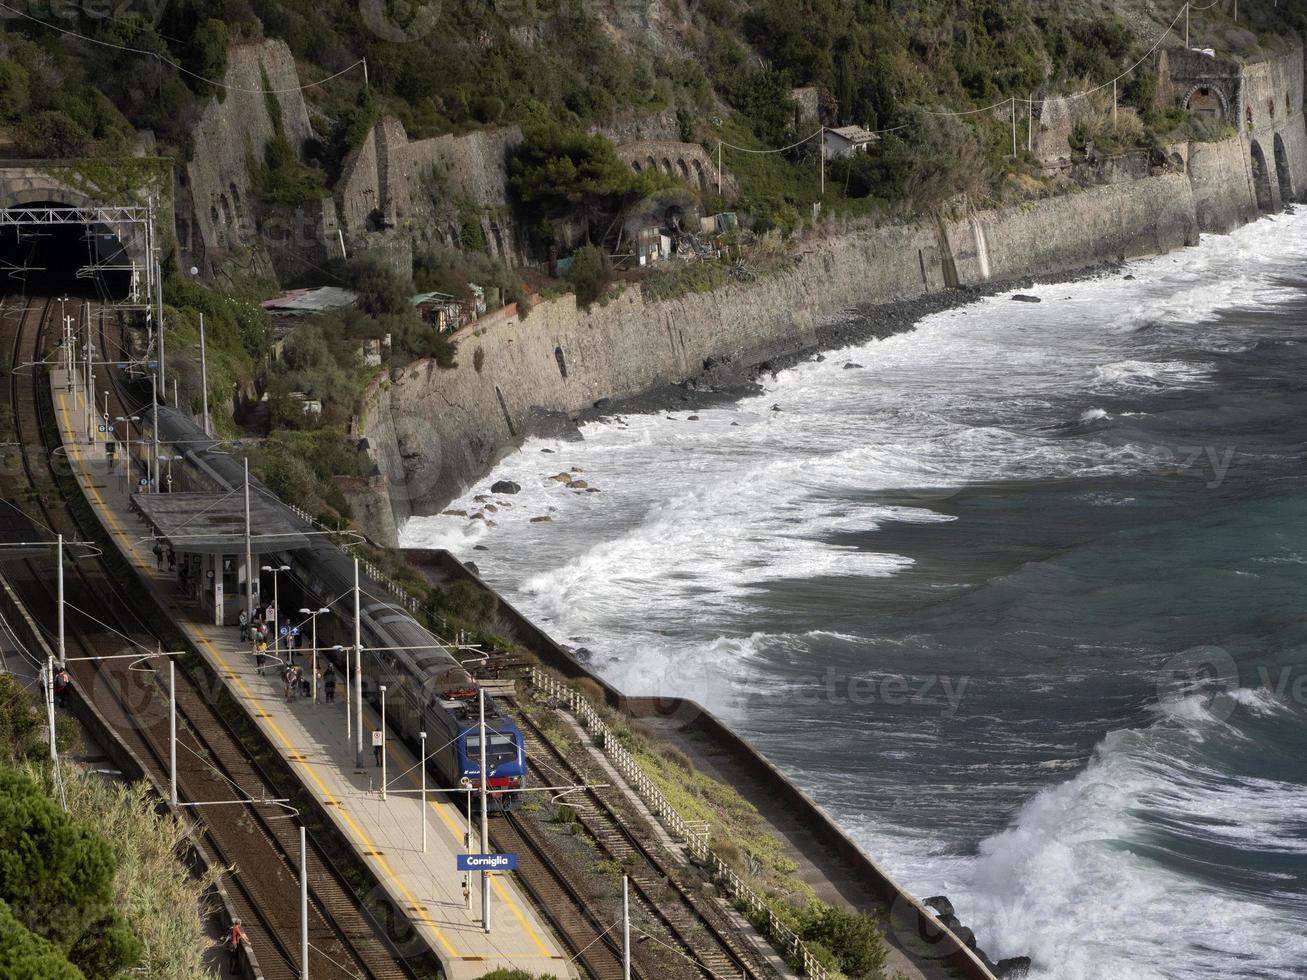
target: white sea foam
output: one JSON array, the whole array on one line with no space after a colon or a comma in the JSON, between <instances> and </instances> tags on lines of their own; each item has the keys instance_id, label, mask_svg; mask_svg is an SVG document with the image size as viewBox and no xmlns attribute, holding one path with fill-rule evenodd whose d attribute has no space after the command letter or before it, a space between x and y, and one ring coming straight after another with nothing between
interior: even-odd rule
<instances>
[{"instance_id":1,"label":"white sea foam","mask_svg":"<svg viewBox=\"0 0 1307 980\"><path fill-rule=\"evenodd\" d=\"M586 645L598 670L633 693L691 696L736 719L767 710L798 727L820 720L781 698L795 662L816 644L853 659L859 638L838 628L788 631L770 597L782 580L871 594L886 576L921 574L913 556L877 547L878 532L891 528L949 535L953 496L969 487L1006 481L1103 479L1150 472L1175 459L1155 447L1114 443L1109 417L1139 419L1167 411L1167 396L1212 384L1217 356L1254 343L1233 323L1209 338L1187 327L1220 310L1270 308L1298 295L1281 280L1307 253L1307 216L1280 218L1172 255L1130 264L1134 282L1115 276L1034 289L1044 303L1024 306L1002 295L928 317L911 333L856 345L780 372L759 396L669 422L663 413L586 425L583 443L532 440L452 506L467 511L495 479L513 479L523 487L490 526L460 517L415 518L403 530L406 545L448 547L480 568L561 641ZM1194 842L1298 852L1305 801L1299 786L1205 769L1201 753L1247 748L1245 732L1197 697L1168 707L1147 729L1108 735L1087 768L1076 753L1038 765L1049 781L1077 774L1030 797L1006 831L963 848L943 844L936 828L873 822L840 801L856 797L858 774L823 775L822 797L859 841L920 893L948 892L992 956L1034 954L1046 980L1184 980L1301 975L1307 949L1290 913L1181 873L1157 851ZM990 763L964 778L1006 784L1024 733L987 736ZM932 756L937 736L926 726L897 733L894 759ZM1265 721L1285 707L1240 688L1229 695L1246 716ZM572 492L546 477L574 465L601 494ZM1129 504L1134 495L1091 488L1094 503ZM993 707L968 701L969 719L997 719ZM1078 673L1057 679L1073 699L1085 678ZM1030 694L1045 694L1047 674L1030 678ZM1176 840L1157 837L1161 813ZM908 644L901 653L908 664L919 652Z\"/></svg>"}]
</instances>

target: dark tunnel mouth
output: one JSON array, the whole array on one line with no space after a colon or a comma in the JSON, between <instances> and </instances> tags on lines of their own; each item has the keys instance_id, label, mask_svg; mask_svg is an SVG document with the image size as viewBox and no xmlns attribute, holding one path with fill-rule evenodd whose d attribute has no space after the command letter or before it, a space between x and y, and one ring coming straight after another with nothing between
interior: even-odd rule
<instances>
[{"instance_id":1,"label":"dark tunnel mouth","mask_svg":"<svg viewBox=\"0 0 1307 980\"><path fill-rule=\"evenodd\" d=\"M105 224L72 223L68 224L0 226L0 296L55 295L118 302L128 299L131 287L131 273L125 270L89 270L91 264L130 265L131 259L120 237ZM21 205L25 209L50 207L68 208L67 202L39 201Z\"/></svg>"}]
</instances>

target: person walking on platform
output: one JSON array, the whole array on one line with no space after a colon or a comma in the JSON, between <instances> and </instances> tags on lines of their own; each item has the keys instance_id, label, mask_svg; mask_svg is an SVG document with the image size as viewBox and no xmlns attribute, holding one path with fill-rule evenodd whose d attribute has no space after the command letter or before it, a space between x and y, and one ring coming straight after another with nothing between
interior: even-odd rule
<instances>
[{"instance_id":1,"label":"person walking on platform","mask_svg":"<svg viewBox=\"0 0 1307 980\"><path fill-rule=\"evenodd\" d=\"M162 570L164 561L164 551L160 543L156 540L153 546L152 550L155 556L158 570Z\"/></svg>"},{"instance_id":2,"label":"person walking on platform","mask_svg":"<svg viewBox=\"0 0 1307 980\"><path fill-rule=\"evenodd\" d=\"M176 566L176 555L174 550L170 545L167 551L168 570L173 571Z\"/></svg>"},{"instance_id":3,"label":"person walking on platform","mask_svg":"<svg viewBox=\"0 0 1307 980\"><path fill-rule=\"evenodd\" d=\"M291 665L287 664L282 673L285 699L288 704L293 700L293 694L295 686L295 668Z\"/></svg>"},{"instance_id":4,"label":"person walking on platform","mask_svg":"<svg viewBox=\"0 0 1307 980\"><path fill-rule=\"evenodd\" d=\"M246 941L240 918L235 918L228 932L224 944L229 954L229 974L234 975L240 974L240 951L242 944Z\"/></svg>"},{"instance_id":5,"label":"person walking on platform","mask_svg":"<svg viewBox=\"0 0 1307 980\"><path fill-rule=\"evenodd\" d=\"M323 684L326 703L334 703L336 687L336 676L333 668L329 664L323 675Z\"/></svg>"},{"instance_id":6,"label":"person walking on platform","mask_svg":"<svg viewBox=\"0 0 1307 980\"><path fill-rule=\"evenodd\" d=\"M248 642L249 626L248 615L245 609L241 609L238 614L239 640L243 643Z\"/></svg>"},{"instance_id":7,"label":"person walking on platform","mask_svg":"<svg viewBox=\"0 0 1307 980\"><path fill-rule=\"evenodd\" d=\"M260 638L256 640L255 647L255 655L256 671L259 676L263 676L264 672L267 649L267 645L266 640Z\"/></svg>"}]
</instances>

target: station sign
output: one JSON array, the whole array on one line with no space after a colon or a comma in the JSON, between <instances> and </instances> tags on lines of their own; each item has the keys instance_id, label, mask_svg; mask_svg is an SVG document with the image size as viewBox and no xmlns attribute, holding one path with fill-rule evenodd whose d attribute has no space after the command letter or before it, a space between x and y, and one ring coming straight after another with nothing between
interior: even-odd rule
<instances>
[{"instance_id":1,"label":"station sign","mask_svg":"<svg viewBox=\"0 0 1307 980\"><path fill-rule=\"evenodd\" d=\"M457 854L457 870L462 872L479 871L517 871L518 855L514 853L510 854L501 854Z\"/></svg>"}]
</instances>

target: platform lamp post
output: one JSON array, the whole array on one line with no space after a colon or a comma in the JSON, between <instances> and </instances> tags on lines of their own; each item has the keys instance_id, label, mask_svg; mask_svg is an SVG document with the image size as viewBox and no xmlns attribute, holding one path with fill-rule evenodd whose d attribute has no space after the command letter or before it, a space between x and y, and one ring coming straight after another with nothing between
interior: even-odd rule
<instances>
[{"instance_id":1,"label":"platform lamp post","mask_svg":"<svg viewBox=\"0 0 1307 980\"><path fill-rule=\"evenodd\" d=\"M244 534L245 557L246 597L246 609L247 621L252 627L254 618L254 597L258 585L252 560L252 543L250 501L250 489L248 457L244 457L243 461L244 467L244 517L245 521Z\"/></svg>"},{"instance_id":2,"label":"platform lamp post","mask_svg":"<svg viewBox=\"0 0 1307 980\"><path fill-rule=\"evenodd\" d=\"M355 680L354 694L356 711L356 769L364 769L362 680L361 663L362 650L361 637L361 624L359 572L359 560L354 558L354 588L353 592L354 618L354 635L353 640Z\"/></svg>"},{"instance_id":3,"label":"platform lamp post","mask_svg":"<svg viewBox=\"0 0 1307 980\"><path fill-rule=\"evenodd\" d=\"M130 446L131 424L140 422L140 417L136 415L115 417L115 421L124 424L125 434L125 447L124 458L125 482L127 493L131 493L132 465L132 459L130 453Z\"/></svg>"},{"instance_id":4,"label":"platform lamp post","mask_svg":"<svg viewBox=\"0 0 1307 980\"><path fill-rule=\"evenodd\" d=\"M153 419L152 430L154 464L151 476L151 483L150 492L158 492L159 480L158 466L159 450L159 429L158 422L159 392L158 375L152 375L152 397Z\"/></svg>"},{"instance_id":5,"label":"platform lamp post","mask_svg":"<svg viewBox=\"0 0 1307 980\"><path fill-rule=\"evenodd\" d=\"M426 767L427 759L426 744L427 734L424 730L419 733L421 756L420 766L421 774L421 793L420 797L421 803L420 817L422 854L427 852L427 806Z\"/></svg>"},{"instance_id":6,"label":"platform lamp post","mask_svg":"<svg viewBox=\"0 0 1307 980\"><path fill-rule=\"evenodd\" d=\"M274 616L273 625L274 647L274 658L280 660L280 626L281 610L279 604L279 595L278 574L290 570L290 566L284 564L279 566L262 565L261 570L272 574L274 595L273 604Z\"/></svg>"},{"instance_id":7,"label":"platform lamp post","mask_svg":"<svg viewBox=\"0 0 1307 980\"><path fill-rule=\"evenodd\" d=\"M484 855L488 842L488 799L487 736L485 722L485 689L478 684L479 712L479 774L481 813L480 817L479 852ZM488 935L491 931L490 908L490 875L485 869L481 873L482 924L483 932Z\"/></svg>"},{"instance_id":8,"label":"platform lamp post","mask_svg":"<svg viewBox=\"0 0 1307 980\"><path fill-rule=\"evenodd\" d=\"M380 795L383 803L386 799L386 783L387 767L385 739L386 731L386 696L387 686L383 684L379 686L380 696L380 758L381 778L381 791Z\"/></svg>"},{"instance_id":9,"label":"platform lamp post","mask_svg":"<svg viewBox=\"0 0 1307 980\"><path fill-rule=\"evenodd\" d=\"M325 608L313 609L301 608L298 613L310 617L311 629L312 685L312 695L315 705L318 700L318 694L317 679L318 675L317 666L317 644L316 619L318 615L329 613L330 609Z\"/></svg>"},{"instance_id":10,"label":"platform lamp post","mask_svg":"<svg viewBox=\"0 0 1307 980\"><path fill-rule=\"evenodd\" d=\"M306 829L302 823L299 828L300 848L300 921L301 945L301 980L309 980L309 944L308 921L308 875Z\"/></svg>"}]
</instances>

